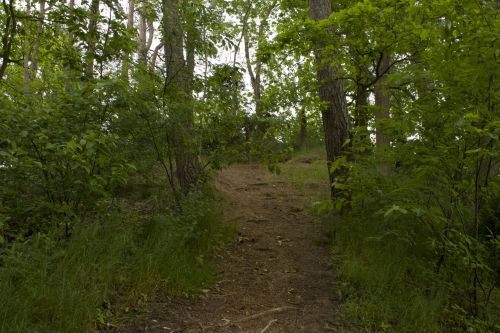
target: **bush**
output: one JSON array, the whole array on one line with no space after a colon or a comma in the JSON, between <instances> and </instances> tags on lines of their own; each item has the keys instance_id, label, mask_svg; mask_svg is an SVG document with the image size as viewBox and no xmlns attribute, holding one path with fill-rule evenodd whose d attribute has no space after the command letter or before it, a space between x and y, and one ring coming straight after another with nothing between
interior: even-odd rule
<instances>
[{"instance_id":1,"label":"bush","mask_svg":"<svg viewBox=\"0 0 500 333\"><path fill-rule=\"evenodd\" d=\"M409 156L405 159L406 167L395 168L386 176L377 170L380 160L370 157L352 164L349 178L343 181L352 194L348 214L335 217L333 226L336 237L334 247L341 257L339 273L342 281L341 287L345 302L344 313L346 317L360 324L366 332L459 332L465 330L472 332L490 332L500 328L500 323L495 315L500 305L497 274L498 268L498 247L495 243L495 231L487 227L489 220L486 213L477 216L475 222L473 203L474 191L469 187L472 176L465 175L460 179L450 177L442 160L434 165L425 159L425 153L435 154L429 151L421 151L417 158L424 162L412 161ZM485 198L497 197L493 180L482 192ZM482 211L489 211L493 206L488 207L486 199Z\"/></svg>"}]
</instances>

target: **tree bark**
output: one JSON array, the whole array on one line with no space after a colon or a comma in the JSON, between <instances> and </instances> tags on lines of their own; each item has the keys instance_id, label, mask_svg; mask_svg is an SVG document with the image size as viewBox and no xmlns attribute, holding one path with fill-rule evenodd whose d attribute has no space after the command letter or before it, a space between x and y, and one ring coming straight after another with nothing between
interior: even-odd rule
<instances>
[{"instance_id":1,"label":"tree bark","mask_svg":"<svg viewBox=\"0 0 500 333\"><path fill-rule=\"evenodd\" d=\"M260 108L261 102L261 89L260 70L261 66L260 65L260 61L257 61L258 66L257 66L259 70L254 73L251 61L250 52L250 46L248 34L247 30L245 29L243 37L244 39L245 58L246 60L247 70L249 74L253 93L254 97L255 107L255 111L257 115L260 115L261 107Z\"/></svg>"},{"instance_id":2,"label":"tree bark","mask_svg":"<svg viewBox=\"0 0 500 333\"><path fill-rule=\"evenodd\" d=\"M363 86L358 84L356 88L356 92L354 100L355 104L354 115L354 126L358 127L362 127L366 130L368 123L369 118L367 109L368 107L368 103L369 91L366 86Z\"/></svg>"},{"instance_id":3,"label":"tree bark","mask_svg":"<svg viewBox=\"0 0 500 333\"><path fill-rule=\"evenodd\" d=\"M30 83L31 79L30 70L31 46L30 44L31 22L30 20L26 20L25 31L23 53L23 89L25 94L28 94L30 91ZM31 16L31 1L28 0L26 3L26 16L29 17Z\"/></svg>"},{"instance_id":4,"label":"tree bark","mask_svg":"<svg viewBox=\"0 0 500 333\"><path fill-rule=\"evenodd\" d=\"M343 82L338 76L339 69L331 64L324 54L324 45L317 45L315 48L315 54L317 70L317 78L319 85L319 97L323 105L321 112L324 132L324 136L327 156L327 162L330 178L330 183L333 184L337 177L344 174L346 171L343 167L333 171L331 169L332 163L342 156L348 156L348 147L345 147L346 140L350 137L351 128ZM331 0L309 0L309 15L312 20L319 21L328 18L332 11ZM332 186L331 193L333 199L340 193ZM331 32L333 38L334 31Z\"/></svg>"},{"instance_id":5,"label":"tree bark","mask_svg":"<svg viewBox=\"0 0 500 333\"><path fill-rule=\"evenodd\" d=\"M156 69L156 61L157 63L158 54L163 47L164 47L163 43L160 43L160 44L156 46L152 54L152 55L150 63L150 70L153 71Z\"/></svg>"},{"instance_id":6,"label":"tree bark","mask_svg":"<svg viewBox=\"0 0 500 333\"><path fill-rule=\"evenodd\" d=\"M300 125L299 132L299 142L298 144L299 148L304 148L306 142L307 136L307 120L305 107L301 107L298 114L299 118L299 127Z\"/></svg>"},{"instance_id":7,"label":"tree bark","mask_svg":"<svg viewBox=\"0 0 500 333\"><path fill-rule=\"evenodd\" d=\"M154 24L153 19L149 18L147 20L147 28L148 36L145 48L146 52L146 57L152 45L154 37Z\"/></svg>"},{"instance_id":8,"label":"tree bark","mask_svg":"<svg viewBox=\"0 0 500 333\"><path fill-rule=\"evenodd\" d=\"M360 55L357 51L353 50L351 53L351 56L355 61L357 65L356 86L356 91L354 100L355 104L354 115L354 126L361 128L363 128L363 132L367 132L368 123L370 119L367 108L368 108L369 103L368 99L370 94L369 87L369 82L373 75L370 71L368 67L362 63L362 59Z\"/></svg>"},{"instance_id":9,"label":"tree bark","mask_svg":"<svg viewBox=\"0 0 500 333\"><path fill-rule=\"evenodd\" d=\"M384 52L381 57L377 71L377 76L381 78L375 83L375 104L377 108L377 111L375 115L376 120L382 120L390 118L390 94L386 82L387 71L390 65L391 58L388 54ZM384 134L383 126L377 126L376 131L376 144L378 147L387 146L390 144L390 139L388 135Z\"/></svg>"},{"instance_id":10,"label":"tree bark","mask_svg":"<svg viewBox=\"0 0 500 333\"><path fill-rule=\"evenodd\" d=\"M128 2L128 6L127 23L127 27L128 29L132 29L134 27L134 23L135 5L134 0L129 0Z\"/></svg>"},{"instance_id":11,"label":"tree bark","mask_svg":"<svg viewBox=\"0 0 500 333\"><path fill-rule=\"evenodd\" d=\"M377 109L375 116L377 122L376 133L376 147L383 152L387 150L390 146L390 138L384 131L384 127L382 121L390 118L390 94L386 82L387 72L389 69L391 58L387 51L381 54L379 63L377 67L377 76L379 79L375 84L375 105ZM378 166L380 173L386 174L390 172L390 167L387 163L382 163Z\"/></svg>"},{"instance_id":12,"label":"tree bark","mask_svg":"<svg viewBox=\"0 0 500 333\"><path fill-rule=\"evenodd\" d=\"M64 69L66 78L64 85L65 87L65 91L69 92L72 88L71 81L70 79L72 75L72 73L73 67L72 69L71 61L69 61L65 67ZM71 20L73 13L73 12L75 5L75 0L69 0L68 8L69 10L69 16ZM68 33L67 31L68 40L70 47L73 48L73 36L71 32L71 30L68 25Z\"/></svg>"},{"instance_id":13,"label":"tree bark","mask_svg":"<svg viewBox=\"0 0 500 333\"><path fill-rule=\"evenodd\" d=\"M11 61L10 56L12 49L13 40L16 33L16 29L17 25L14 4L14 0L10 0L8 4L5 0L2 0L2 4L6 15L4 28L2 38L2 51L1 55L2 59L2 63L0 66L0 82L2 81L9 62Z\"/></svg>"},{"instance_id":14,"label":"tree bark","mask_svg":"<svg viewBox=\"0 0 500 333\"><path fill-rule=\"evenodd\" d=\"M96 51L96 47L98 36L98 28L99 10L100 0L92 0L90 7L89 14L88 36L87 41L87 47L85 59L85 77L92 80L94 71L94 63Z\"/></svg>"},{"instance_id":15,"label":"tree bark","mask_svg":"<svg viewBox=\"0 0 500 333\"><path fill-rule=\"evenodd\" d=\"M192 87L192 82L194 67L194 42L190 38L187 42L187 61L184 57L184 33L179 16L178 0L163 0L163 31L166 74L167 83L170 88L170 111L172 122L172 141L176 167L176 177L181 191L185 193L197 184L201 171L201 167L198 159L196 141L194 137L194 121Z\"/></svg>"},{"instance_id":16,"label":"tree bark","mask_svg":"<svg viewBox=\"0 0 500 333\"><path fill-rule=\"evenodd\" d=\"M138 50L139 60L142 64L146 62L147 54L146 46L147 42L147 21L144 2L143 1L142 7L140 11L139 26L139 46Z\"/></svg>"},{"instance_id":17,"label":"tree bark","mask_svg":"<svg viewBox=\"0 0 500 333\"><path fill-rule=\"evenodd\" d=\"M134 29L135 6L134 0L128 0L127 24L127 28L129 31ZM121 70L121 75L123 79L127 82L128 82L129 76L129 69L131 61L131 55L128 51L124 57Z\"/></svg>"},{"instance_id":18,"label":"tree bark","mask_svg":"<svg viewBox=\"0 0 500 333\"><path fill-rule=\"evenodd\" d=\"M195 44L197 39L197 35L196 31L194 27L195 22L188 22L188 26L186 36L186 75L187 93L192 97L193 90L194 72L196 63L195 62L195 53L196 49Z\"/></svg>"},{"instance_id":19,"label":"tree bark","mask_svg":"<svg viewBox=\"0 0 500 333\"><path fill-rule=\"evenodd\" d=\"M34 41L33 46L33 52L31 62L31 77L33 80L36 76L38 69L38 65L40 46L40 41L43 30L43 24L45 16L46 0L41 0L39 7L39 21L37 27L37 34Z\"/></svg>"}]
</instances>

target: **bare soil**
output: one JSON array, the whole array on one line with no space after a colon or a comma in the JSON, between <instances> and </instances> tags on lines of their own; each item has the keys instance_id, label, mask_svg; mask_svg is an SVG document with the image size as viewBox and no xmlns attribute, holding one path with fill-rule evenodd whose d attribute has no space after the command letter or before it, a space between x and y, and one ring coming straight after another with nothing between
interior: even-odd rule
<instances>
[{"instance_id":1,"label":"bare soil","mask_svg":"<svg viewBox=\"0 0 500 333\"><path fill-rule=\"evenodd\" d=\"M147 324L129 328L126 332L203 332L207 333L232 332L272 333L277 332L338 332L343 330L336 325L335 315L339 304L335 299L334 275L325 227L306 208L309 201L281 177L271 174L262 166L255 164L242 164L233 166L221 172L216 182L217 187L227 198L228 203L225 212L226 223L238 223L238 233L236 239L221 253L214 258L219 274L218 284L209 290L205 290L198 298L174 299L167 306L157 310Z\"/></svg>"}]
</instances>

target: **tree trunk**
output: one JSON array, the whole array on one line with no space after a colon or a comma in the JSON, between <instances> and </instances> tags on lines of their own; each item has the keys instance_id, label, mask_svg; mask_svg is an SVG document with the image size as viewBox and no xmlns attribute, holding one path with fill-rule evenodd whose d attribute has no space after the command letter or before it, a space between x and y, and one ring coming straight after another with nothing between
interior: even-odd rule
<instances>
[{"instance_id":1,"label":"tree trunk","mask_svg":"<svg viewBox=\"0 0 500 333\"><path fill-rule=\"evenodd\" d=\"M85 77L92 80L94 71L94 62L96 51L96 47L98 36L98 30L99 8L100 0L92 0L90 7L89 14L88 36L87 41L87 47L85 59Z\"/></svg>"},{"instance_id":2,"label":"tree trunk","mask_svg":"<svg viewBox=\"0 0 500 333\"><path fill-rule=\"evenodd\" d=\"M330 182L333 184L336 178L346 172L345 168L340 168L332 172L331 167L332 163L337 159L348 154L348 148L344 145L349 138L351 129L349 116L347 112L347 106L345 93L342 79L338 79L338 68L331 65L329 59L326 59L323 49L325 45L320 45L315 48L315 54L317 70L317 78L319 85L319 95L320 101L324 104L321 111L322 115L323 126L327 157L327 162L330 178ZM328 18L332 11L331 0L309 0L309 14L310 18L316 21ZM331 194L333 198L337 196L338 192L332 187ZM331 33L333 37L333 30Z\"/></svg>"},{"instance_id":3,"label":"tree trunk","mask_svg":"<svg viewBox=\"0 0 500 333\"><path fill-rule=\"evenodd\" d=\"M304 107L301 107L298 114L299 118L299 127L300 125L299 132L299 141L298 145L299 149L305 148L304 147L306 142L307 136L307 122L306 111Z\"/></svg>"},{"instance_id":4,"label":"tree trunk","mask_svg":"<svg viewBox=\"0 0 500 333\"><path fill-rule=\"evenodd\" d=\"M378 123L376 129L376 147L383 152L387 150L390 146L390 137L384 133L383 123L379 122L390 118L390 94L386 82L387 73L391 62L391 58L385 51L381 56L377 70L377 75L379 78L375 85L375 105L377 108L375 115L376 120ZM390 169L389 165L385 163L381 163L379 166L379 170L384 174L389 173Z\"/></svg>"},{"instance_id":5,"label":"tree trunk","mask_svg":"<svg viewBox=\"0 0 500 333\"><path fill-rule=\"evenodd\" d=\"M71 79L73 69L71 65L71 61L69 61L65 67L64 72L65 70L65 75L66 79L64 84L66 93L72 89ZM70 13L69 17L72 18L73 12L75 5L75 0L69 0L68 8ZM69 27L68 28L68 34L67 32L68 39L68 43L71 48L73 48L73 36Z\"/></svg>"},{"instance_id":6,"label":"tree trunk","mask_svg":"<svg viewBox=\"0 0 500 333\"><path fill-rule=\"evenodd\" d=\"M154 36L154 24L153 19L149 18L147 20L147 28L148 34L147 41L145 46L145 50L146 58L148 53L151 48L153 42Z\"/></svg>"},{"instance_id":7,"label":"tree trunk","mask_svg":"<svg viewBox=\"0 0 500 333\"><path fill-rule=\"evenodd\" d=\"M248 34L247 30L245 28L244 35L244 42L245 56L247 68L250 78L250 80L254 97L255 107L255 111L258 116L262 115L261 114L261 89L260 70L261 68L260 61L257 61L257 68L255 72L254 71L251 63L250 50L250 46Z\"/></svg>"},{"instance_id":8,"label":"tree trunk","mask_svg":"<svg viewBox=\"0 0 500 333\"><path fill-rule=\"evenodd\" d=\"M139 60L142 63L146 63L147 55L146 45L147 43L147 21L144 2L143 3L140 13L139 24L139 46L138 50Z\"/></svg>"},{"instance_id":9,"label":"tree trunk","mask_svg":"<svg viewBox=\"0 0 500 333\"><path fill-rule=\"evenodd\" d=\"M31 21L27 20L26 22L25 31L23 53L23 89L25 94L28 94L30 91L30 83L31 79L30 70L31 44L30 46ZM28 0L26 3L26 16L29 17L31 16L31 1Z\"/></svg>"},{"instance_id":10,"label":"tree trunk","mask_svg":"<svg viewBox=\"0 0 500 333\"><path fill-rule=\"evenodd\" d=\"M250 54L250 45L248 33L248 29L244 24L243 29L243 33L245 53L247 68L251 81L254 96L255 106L255 111L260 124L260 118L265 117L270 115L264 113L264 110L262 104L262 86L261 82L262 70L262 62L260 59L256 59L255 64L255 69L253 69ZM261 48L262 44L265 40L265 36L269 23L269 17L279 1L274 0L265 10L260 18L260 21L257 34L257 42L256 49L258 53ZM264 133L267 127L264 123L264 127L257 125L257 129Z\"/></svg>"},{"instance_id":11,"label":"tree trunk","mask_svg":"<svg viewBox=\"0 0 500 333\"><path fill-rule=\"evenodd\" d=\"M14 1L10 0L8 4L7 4L6 0L2 0L2 4L4 9L5 15L5 19L4 28L2 36L2 51L1 53L2 63L0 66L0 81L2 81L9 62L11 61L10 56L12 49L13 42L16 32L17 25L14 5Z\"/></svg>"},{"instance_id":12,"label":"tree trunk","mask_svg":"<svg viewBox=\"0 0 500 333\"><path fill-rule=\"evenodd\" d=\"M135 5L134 0L128 0L127 26L128 31L129 30L133 30L134 29L134 25ZM127 52L124 57L122 65L121 74L122 78L126 81L128 82L129 76L129 69L131 61L131 54Z\"/></svg>"},{"instance_id":13,"label":"tree trunk","mask_svg":"<svg viewBox=\"0 0 500 333\"><path fill-rule=\"evenodd\" d=\"M134 0L128 0L128 6L127 23L127 27L128 29L132 29L134 27L134 23L135 5Z\"/></svg>"},{"instance_id":14,"label":"tree trunk","mask_svg":"<svg viewBox=\"0 0 500 333\"><path fill-rule=\"evenodd\" d=\"M382 120L390 118L390 96L388 88L386 84L386 78L391 59L390 56L385 53L381 55L380 65L379 63L378 69L377 76L381 78L376 82L375 87L375 104L377 108L376 116L376 120ZM390 139L388 135L384 134L383 126L377 126L376 131L376 145L379 147L386 146L390 144Z\"/></svg>"},{"instance_id":15,"label":"tree trunk","mask_svg":"<svg viewBox=\"0 0 500 333\"><path fill-rule=\"evenodd\" d=\"M369 104L369 100L368 102L370 92L368 88L369 83L368 82L372 75L368 67L362 63L362 59L360 55L357 51L352 51L351 56L357 64L356 85L356 90L354 100L355 104L354 115L354 126L360 128L366 133L370 117L367 109Z\"/></svg>"},{"instance_id":16,"label":"tree trunk","mask_svg":"<svg viewBox=\"0 0 500 333\"><path fill-rule=\"evenodd\" d=\"M367 128L369 118L367 112L369 92L367 88L363 86L358 85L356 89L355 101L354 122L355 127L362 127Z\"/></svg>"},{"instance_id":17,"label":"tree trunk","mask_svg":"<svg viewBox=\"0 0 500 333\"><path fill-rule=\"evenodd\" d=\"M163 43L160 43L160 44L156 46L152 54L151 60L150 63L150 70L153 71L156 69L156 64L158 56L158 54L163 47L164 49L164 47Z\"/></svg>"},{"instance_id":18,"label":"tree trunk","mask_svg":"<svg viewBox=\"0 0 500 333\"><path fill-rule=\"evenodd\" d=\"M195 52L196 50L195 45L197 37L197 33L194 27L195 22L188 22L188 26L186 36L186 84L187 94L192 97L193 90L194 76L195 64L196 66L195 59Z\"/></svg>"},{"instance_id":19,"label":"tree trunk","mask_svg":"<svg viewBox=\"0 0 500 333\"><path fill-rule=\"evenodd\" d=\"M166 79L170 89L170 99L169 101L172 123L172 140L176 166L176 176L180 189L185 193L189 191L197 182L200 176L201 168L198 159L196 141L194 137L194 121L192 87L192 82L194 67L194 43L191 39L187 41L187 62L184 58L184 35L178 13L178 0L163 0L163 32L166 73Z\"/></svg>"},{"instance_id":20,"label":"tree trunk","mask_svg":"<svg viewBox=\"0 0 500 333\"><path fill-rule=\"evenodd\" d=\"M45 0L41 0L39 7L39 21L37 27L37 34L34 41L33 46L33 52L31 62L31 77L33 80L36 76L38 69L38 65L40 46L40 41L43 30L43 27L45 15L46 2Z\"/></svg>"},{"instance_id":21,"label":"tree trunk","mask_svg":"<svg viewBox=\"0 0 500 333\"><path fill-rule=\"evenodd\" d=\"M362 83L359 79L356 84L356 91L354 99L355 104L354 109L354 126L356 127L356 131L357 139L359 140L356 146L356 151L353 151L352 154L353 159L356 160L358 155L366 155L371 152L372 142L370 138L370 134L368 130L368 123L371 117L368 112L369 102L369 96L370 92L367 86Z\"/></svg>"}]
</instances>

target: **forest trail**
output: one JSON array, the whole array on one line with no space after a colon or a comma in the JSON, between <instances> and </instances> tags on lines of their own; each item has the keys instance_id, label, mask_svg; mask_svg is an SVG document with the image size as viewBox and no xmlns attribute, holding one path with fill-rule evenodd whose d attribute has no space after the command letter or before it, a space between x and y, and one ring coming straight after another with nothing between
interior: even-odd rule
<instances>
[{"instance_id":1,"label":"forest trail","mask_svg":"<svg viewBox=\"0 0 500 333\"><path fill-rule=\"evenodd\" d=\"M259 333L286 332L338 332L342 329L335 326L335 312L338 305L334 297L334 274L329 253L329 245L324 224L316 223L314 215L306 211L307 199L281 177L271 174L262 166L255 164L239 164L222 171L216 181L216 188L226 196L228 203L224 215L228 223L238 223L237 239L215 258L220 280L211 290L205 290L204 294L194 299L176 299L161 313L156 313L148 332L253 332Z\"/></svg>"}]
</instances>

